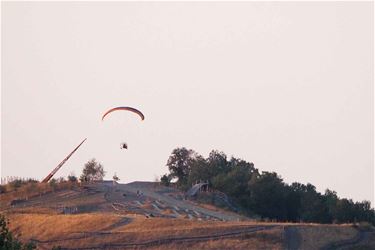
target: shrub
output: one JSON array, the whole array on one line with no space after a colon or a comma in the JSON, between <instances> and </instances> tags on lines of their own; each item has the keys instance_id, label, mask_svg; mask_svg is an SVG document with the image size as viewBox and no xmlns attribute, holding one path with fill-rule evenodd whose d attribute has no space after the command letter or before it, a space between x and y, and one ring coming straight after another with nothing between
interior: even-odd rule
<instances>
[{"instance_id":1,"label":"shrub","mask_svg":"<svg viewBox=\"0 0 375 250\"><path fill-rule=\"evenodd\" d=\"M69 175L68 177L68 181L73 182L77 182L77 180L78 180L76 176L73 175Z\"/></svg>"},{"instance_id":2,"label":"shrub","mask_svg":"<svg viewBox=\"0 0 375 250\"><path fill-rule=\"evenodd\" d=\"M105 176L105 170L104 172L103 166L94 159L89 160L84 166L84 168L81 176L80 177L80 181L83 182L99 181L103 180L104 174Z\"/></svg>"},{"instance_id":3,"label":"shrub","mask_svg":"<svg viewBox=\"0 0 375 250\"><path fill-rule=\"evenodd\" d=\"M164 185L168 187L170 184L170 182L171 180L169 175L164 174L160 179L160 182Z\"/></svg>"},{"instance_id":4,"label":"shrub","mask_svg":"<svg viewBox=\"0 0 375 250\"><path fill-rule=\"evenodd\" d=\"M0 185L0 194L5 193L6 192L6 188L5 185Z\"/></svg>"}]
</instances>

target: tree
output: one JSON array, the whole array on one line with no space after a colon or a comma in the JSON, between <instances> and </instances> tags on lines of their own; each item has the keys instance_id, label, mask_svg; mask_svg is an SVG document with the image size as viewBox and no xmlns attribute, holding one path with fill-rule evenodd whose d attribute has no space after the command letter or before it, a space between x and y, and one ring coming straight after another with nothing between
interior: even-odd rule
<instances>
[{"instance_id":1,"label":"tree","mask_svg":"<svg viewBox=\"0 0 375 250\"><path fill-rule=\"evenodd\" d=\"M301 204L300 213L301 217L300 218L302 221L307 222L330 223L332 219L329 213L329 209L325 197L320 194L320 193L316 191L316 187L308 182L306 185L298 183L293 183L292 186L294 190L300 197L300 206Z\"/></svg>"},{"instance_id":2,"label":"tree","mask_svg":"<svg viewBox=\"0 0 375 250\"><path fill-rule=\"evenodd\" d=\"M341 199L337 202L336 213L336 218L337 222L342 223L346 223L353 222L354 220L354 204L352 200L345 199Z\"/></svg>"},{"instance_id":3,"label":"tree","mask_svg":"<svg viewBox=\"0 0 375 250\"><path fill-rule=\"evenodd\" d=\"M68 181L73 182L77 182L77 178L74 174L70 174L68 177Z\"/></svg>"},{"instance_id":4,"label":"tree","mask_svg":"<svg viewBox=\"0 0 375 250\"><path fill-rule=\"evenodd\" d=\"M297 222L301 220L301 197L300 193L295 191L293 185L297 184L293 182L291 186L286 185L286 190L285 188L286 196L286 220L289 221Z\"/></svg>"},{"instance_id":5,"label":"tree","mask_svg":"<svg viewBox=\"0 0 375 250\"><path fill-rule=\"evenodd\" d=\"M193 150L189 150L183 147L184 148L177 148L173 150L171 155L168 160L166 165L168 166L170 172L170 176L173 178L177 178L177 185L182 188L187 188L187 184L188 178L191 168L192 163L197 155Z\"/></svg>"},{"instance_id":6,"label":"tree","mask_svg":"<svg viewBox=\"0 0 375 250\"><path fill-rule=\"evenodd\" d=\"M169 185L172 178L176 178L178 187L183 190L200 181L208 181L210 188L218 190L226 194L246 211L250 215L256 215L274 220L284 221L328 223L336 222L343 223L348 223L365 221L375 225L375 211L371 206L370 202L366 201L354 203L351 199L340 199L335 192L327 189L323 195L316 191L316 187L310 183L304 184L295 182L290 185L286 184L277 173L263 172L260 174L253 164L233 157L229 161L225 153L216 150L212 150L207 158L202 157L194 151L183 148L176 148L169 157L167 165L170 173L161 177L161 182L165 185Z\"/></svg>"},{"instance_id":7,"label":"tree","mask_svg":"<svg viewBox=\"0 0 375 250\"><path fill-rule=\"evenodd\" d=\"M329 214L331 218L331 222L336 222L337 208L337 203L339 200L339 199L336 192L328 189L326 189L324 194L323 197L328 210Z\"/></svg>"},{"instance_id":8,"label":"tree","mask_svg":"<svg viewBox=\"0 0 375 250\"><path fill-rule=\"evenodd\" d=\"M191 186L201 181L211 181L212 176L208 165L206 159L200 155L197 154L194 158L194 160L191 160L190 165L189 173L187 183L188 181L188 186Z\"/></svg>"},{"instance_id":9,"label":"tree","mask_svg":"<svg viewBox=\"0 0 375 250\"><path fill-rule=\"evenodd\" d=\"M98 163L94 158L90 160L84 165L84 167L82 173L80 177L80 181L82 182L101 181L105 175L105 172L103 168L102 164Z\"/></svg>"},{"instance_id":10,"label":"tree","mask_svg":"<svg viewBox=\"0 0 375 250\"><path fill-rule=\"evenodd\" d=\"M215 176L219 174L223 174L229 172L230 170L230 166L228 160L227 162L227 157L225 153L216 150L212 150L209 154L209 157L207 158L207 162L209 166L210 170L212 176Z\"/></svg>"},{"instance_id":11,"label":"tree","mask_svg":"<svg viewBox=\"0 0 375 250\"><path fill-rule=\"evenodd\" d=\"M163 185L168 187L170 185L171 179L169 175L165 174L160 178L160 181Z\"/></svg>"},{"instance_id":12,"label":"tree","mask_svg":"<svg viewBox=\"0 0 375 250\"><path fill-rule=\"evenodd\" d=\"M263 217L280 220L286 220L286 206L285 191L286 189L282 179L275 173L266 172L262 172L261 176L254 181L249 183L251 208L254 211Z\"/></svg>"},{"instance_id":13,"label":"tree","mask_svg":"<svg viewBox=\"0 0 375 250\"><path fill-rule=\"evenodd\" d=\"M116 174L116 172L113 177L113 181L115 181L116 182L120 180L120 179Z\"/></svg>"},{"instance_id":14,"label":"tree","mask_svg":"<svg viewBox=\"0 0 375 250\"><path fill-rule=\"evenodd\" d=\"M247 203L249 196L248 187L248 183L252 175L256 173L253 164L233 157L226 165L230 168L229 172L222 172L216 175L212 180L212 184L213 188L221 191L234 198L238 202L242 204Z\"/></svg>"},{"instance_id":15,"label":"tree","mask_svg":"<svg viewBox=\"0 0 375 250\"><path fill-rule=\"evenodd\" d=\"M16 190L23 185L24 182L20 179L16 179L12 181L8 183L8 184L12 190Z\"/></svg>"}]
</instances>

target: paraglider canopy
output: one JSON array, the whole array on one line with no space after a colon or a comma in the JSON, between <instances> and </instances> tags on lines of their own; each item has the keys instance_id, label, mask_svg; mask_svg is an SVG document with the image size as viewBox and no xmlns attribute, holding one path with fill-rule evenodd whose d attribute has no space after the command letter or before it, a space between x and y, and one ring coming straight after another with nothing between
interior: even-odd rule
<instances>
[{"instance_id":1,"label":"paraglider canopy","mask_svg":"<svg viewBox=\"0 0 375 250\"><path fill-rule=\"evenodd\" d=\"M138 115L141 118L142 122L145 118L142 112L134 108L130 107L117 107L110 109L104 113L102 117L102 122L106 116L111 113L115 111L123 110L124 111L129 111L134 113ZM121 143L120 145L120 149L128 149L128 147L126 143Z\"/></svg>"},{"instance_id":2,"label":"paraglider canopy","mask_svg":"<svg viewBox=\"0 0 375 250\"><path fill-rule=\"evenodd\" d=\"M122 110L129 111L134 113L140 116L140 117L143 121L145 118L142 112L134 108L130 107L117 107L113 108L104 113L103 117L102 115L102 119L103 121L105 117L109 114L115 111Z\"/></svg>"}]
</instances>

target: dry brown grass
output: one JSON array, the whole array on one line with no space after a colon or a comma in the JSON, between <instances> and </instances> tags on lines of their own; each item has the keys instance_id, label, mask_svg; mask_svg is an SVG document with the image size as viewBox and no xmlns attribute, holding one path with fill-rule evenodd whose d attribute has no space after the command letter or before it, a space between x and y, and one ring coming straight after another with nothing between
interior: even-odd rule
<instances>
[{"instance_id":1,"label":"dry brown grass","mask_svg":"<svg viewBox=\"0 0 375 250\"><path fill-rule=\"evenodd\" d=\"M170 209L164 209L162 213L162 214L169 215L174 214L174 212Z\"/></svg>"},{"instance_id":2,"label":"dry brown grass","mask_svg":"<svg viewBox=\"0 0 375 250\"><path fill-rule=\"evenodd\" d=\"M199 221L191 220L177 219L155 218L148 219L143 217L140 217L133 221L133 223L122 228L119 228L119 230L130 231L147 231L152 230L152 228L158 227L163 230L187 229L193 229L199 227L205 227L220 226L220 224L225 225L221 222L207 221ZM226 225L230 225L235 224L235 225L242 224L246 224L239 222L227 222Z\"/></svg>"},{"instance_id":3,"label":"dry brown grass","mask_svg":"<svg viewBox=\"0 0 375 250\"><path fill-rule=\"evenodd\" d=\"M100 245L106 243L140 242L171 237L212 235L218 233L228 232L231 230L240 228L246 225L254 225L254 223L234 222L207 222L178 219L170 219L156 218L148 219L138 216L134 216L132 223L114 228L111 234L97 234L101 231L104 232L114 224L120 221L122 218L115 214L109 213L92 213L88 214L68 215L44 214L9 214L10 224L10 228L17 234L21 234L21 240L37 239L39 241L53 241L47 244L39 243L39 244L48 248L59 245L73 247L87 247ZM219 245L218 240L208 243L213 247ZM233 243L231 239L222 239L229 245ZM245 242L258 241L251 237ZM197 243L199 248L206 243ZM234 243L242 239L233 239ZM169 247L173 248L173 243Z\"/></svg>"},{"instance_id":4,"label":"dry brown grass","mask_svg":"<svg viewBox=\"0 0 375 250\"><path fill-rule=\"evenodd\" d=\"M178 237L187 236L196 236L209 235L227 232L244 228L244 227L264 225L260 223L246 222L231 222L209 221L202 221L183 219L149 218L137 217L131 224L117 228L115 232L122 232L128 235L133 235L138 240L149 240L153 239L178 236Z\"/></svg>"},{"instance_id":5,"label":"dry brown grass","mask_svg":"<svg viewBox=\"0 0 375 250\"><path fill-rule=\"evenodd\" d=\"M9 214L8 217L10 221L10 229L17 234L20 233L24 239L28 239L35 238L39 240L49 240L68 235L77 232L83 232L98 231L107 227L119 221L121 218L113 214L97 213L92 213L90 214L67 215L45 214Z\"/></svg>"},{"instance_id":6,"label":"dry brown grass","mask_svg":"<svg viewBox=\"0 0 375 250\"><path fill-rule=\"evenodd\" d=\"M277 225L277 227L227 238L192 242L174 242L147 247L153 249L282 249L283 231L282 225L293 225L297 227L301 235L301 249L317 249L331 242L355 237L356 230L348 225L341 226L333 225L303 224L295 224L281 223L277 224L246 221L231 222L211 221L202 221L182 219L152 218L147 219L142 216L126 216L132 218L132 223L115 226L112 226L124 218L112 213L90 213L88 214L68 215L46 214L9 214L10 228L18 234L22 234L21 239L26 241L32 238L41 241L53 241L48 243L39 243L40 247L50 248L58 245L75 248L100 246L104 244L142 242L177 237L193 237L226 233L253 226L272 225Z\"/></svg>"},{"instance_id":7,"label":"dry brown grass","mask_svg":"<svg viewBox=\"0 0 375 250\"><path fill-rule=\"evenodd\" d=\"M197 203L198 206L214 211L221 211L221 209L220 209L215 206L209 204L201 203Z\"/></svg>"},{"instance_id":8,"label":"dry brown grass","mask_svg":"<svg viewBox=\"0 0 375 250\"><path fill-rule=\"evenodd\" d=\"M59 214L60 212L55 209L50 208L46 207L23 207L21 208L14 208L9 212L7 213L18 214L51 214L49 215L55 214Z\"/></svg>"},{"instance_id":9,"label":"dry brown grass","mask_svg":"<svg viewBox=\"0 0 375 250\"><path fill-rule=\"evenodd\" d=\"M99 193L95 194L89 195L84 195L84 194L73 198L66 201L64 201L64 204L68 206L73 206L88 205L86 206L92 205L94 206L99 203L104 203L105 201L103 193Z\"/></svg>"},{"instance_id":10,"label":"dry brown grass","mask_svg":"<svg viewBox=\"0 0 375 250\"><path fill-rule=\"evenodd\" d=\"M213 221L203 221L184 219L149 218L139 215L132 215L128 213L121 206L118 212L132 219L131 223L125 218L114 213L105 212L111 204L105 200L105 189L96 194L94 189L75 189L71 191L67 186L65 189L37 197L31 201L24 207L12 208L7 216L10 220L10 228L17 234L21 234L21 240L35 239L39 241L38 247L48 249L59 245L73 248L102 246L103 244L143 242L169 238L207 236L233 232L254 226L271 225L278 225L274 228L227 238L192 242L172 242L161 245L155 245L150 249L278 249L282 249L283 225L291 225L296 226L301 234L301 249L316 249L330 242L354 237L356 230L348 225L342 226L310 224L271 223L248 221L233 221L229 222ZM72 215L66 215L58 214L56 207L67 206L81 206L92 208L88 210L82 209L82 212L105 208L96 213L84 213ZM155 209L152 205L153 200L147 199L141 208L149 210ZM49 188L46 184L41 184L39 192L43 192ZM164 209L163 214L174 214L172 209ZM11 195L23 195L22 190ZM205 207L217 211L221 210L214 207ZM188 216L183 212L180 217ZM13 197L9 194L8 200ZM102 206L106 202L108 206ZM1 196L2 201L5 196Z\"/></svg>"},{"instance_id":11,"label":"dry brown grass","mask_svg":"<svg viewBox=\"0 0 375 250\"><path fill-rule=\"evenodd\" d=\"M58 183L54 186L53 186L48 183L30 183L23 185L15 190L0 195L0 207L2 208L7 207L12 200L17 199L25 199L25 200L36 197L53 192L64 190L68 190L78 185L76 183L68 182L61 182L63 183Z\"/></svg>"},{"instance_id":12,"label":"dry brown grass","mask_svg":"<svg viewBox=\"0 0 375 250\"><path fill-rule=\"evenodd\" d=\"M164 249L224 249L266 249L275 250L282 249L282 231L279 229L272 229L264 231L247 234L236 237L226 238L214 240L205 241L197 242L182 242L167 244L161 246L147 247L147 249L159 250Z\"/></svg>"}]
</instances>

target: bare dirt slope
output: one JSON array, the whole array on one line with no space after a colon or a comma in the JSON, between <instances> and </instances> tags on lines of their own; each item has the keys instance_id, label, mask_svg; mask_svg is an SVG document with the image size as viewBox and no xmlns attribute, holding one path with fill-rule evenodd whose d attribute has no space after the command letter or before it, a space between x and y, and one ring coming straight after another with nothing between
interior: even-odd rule
<instances>
[{"instance_id":1,"label":"bare dirt slope","mask_svg":"<svg viewBox=\"0 0 375 250\"><path fill-rule=\"evenodd\" d=\"M24 197L6 201L7 206L3 206L3 210L14 211L34 209L34 211L46 209L50 209L56 213L73 214L93 212L111 212L115 211L124 214L136 214L148 217L181 218L204 220L213 220L230 221L249 220L249 218L240 215L236 213L213 207L210 210L207 205L205 207L184 198L184 194L176 189L164 187L151 182L135 182L128 184L116 184L111 181L107 181L99 183L81 186L75 186L69 189L52 192L43 193L32 197Z\"/></svg>"},{"instance_id":2,"label":"bare dirt slope","mask_svg":"<svg viewBox=\"0 0 375 250\"><path fill-rule=\"evenodd\" d=\"M151 182L135 182L128 184L119 184L114 187L112 187L116 192L111 192L107 197L107 200L128 206L131 204L142 207L142 205L149 204L152 211L147 211L156 216L160 216L168 213L170 217L184 217L192 219L194 218L202 220L211 220L234 221L250 219L235 213L223 210L210 210L184 198L184 194L172 188L163 187ZM122 198L114 195L117 191L123 194Z\"/></svg>"}]
</instances>

